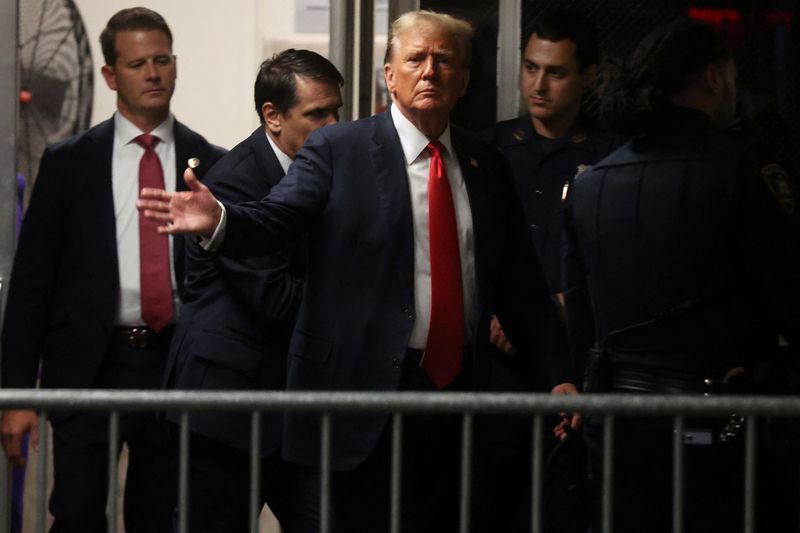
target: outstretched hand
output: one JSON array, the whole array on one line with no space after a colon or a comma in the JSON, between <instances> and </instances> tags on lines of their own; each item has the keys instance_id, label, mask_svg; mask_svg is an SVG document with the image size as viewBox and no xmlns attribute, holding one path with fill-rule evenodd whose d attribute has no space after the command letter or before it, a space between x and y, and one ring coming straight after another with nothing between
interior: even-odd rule
<instances>
[{"instance_id":1,"label":"outstretched hand","mask_svg":"<svg viewBox=\"0 0 800 533\"><path fill-rule=\"evenodd\" d=\"M159 224L158 233L177 234L190 234L208 237L212 235L220 220L222 211L216 199L206 186L198 180L191 169L187 168L184 173L184 179L189 189L188 191L169 192L162 189L145 188L141 190L137 206L146 218Z\"/></svg>"}]
</instances>

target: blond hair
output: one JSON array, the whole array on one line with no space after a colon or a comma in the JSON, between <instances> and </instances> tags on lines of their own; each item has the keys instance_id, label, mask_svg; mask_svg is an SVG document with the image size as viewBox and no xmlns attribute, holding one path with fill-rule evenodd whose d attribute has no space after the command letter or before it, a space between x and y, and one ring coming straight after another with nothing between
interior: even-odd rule
<instances>
[{"instance_id":1,"label":"blond hair","mask_svg":"<svg viewBox=\"0 0 800 533\"><path fill-rule=\"evenodd\" d=\"M465 67L469 67L472 51L471 40L474 34L473 26L467 21L447 14L426 10L418 10L405 13L392 22L387 42L387 46L383 63L390 63L393 51L396 45L396 39L401 35L413 30L417 30L421 27L432 27L448 33L455 39Z\"/></svg>"}]
</instances>

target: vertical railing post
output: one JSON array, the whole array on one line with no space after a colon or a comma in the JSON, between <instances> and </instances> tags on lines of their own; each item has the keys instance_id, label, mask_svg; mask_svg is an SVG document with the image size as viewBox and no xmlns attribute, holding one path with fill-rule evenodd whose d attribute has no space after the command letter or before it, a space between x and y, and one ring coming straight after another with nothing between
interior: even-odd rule
<instances>
[{"instance_id":1,"label":"vertical railing post","mask_svg":"<svg viewBox=\"0 0 800 533\"><path fill-rule=\"evenodd\" d=\"M321 533L329 533L331 530L330 520L331 520L330 504L331 492L331 466L330 462L331 448L331 414L327 412L322 414L321 429L321 446L320 469L320 529Z\"/></svg>"},{"instance_id":2,"label":"vertical railing post","mask_svg":"<svg viewBox=\"0 0 800 533\"><path fill-rule=\"evenodd\" d=\"M543 456L542 452L543 436L543 419L541 414L535 414L532 429L532 491L531 495L532 499L531 512L531 529L533 533L541 533L541 522L543 495Z\"/></svg>"},{"instance_id":3,"label":"vertical railing post","mask_svg":"<svg viewBox=\"0 0 800 533\"><path fill-rule=\"evenodd\" d=\"M685 421L683 416L675 416L673 427L673 533L683 533L684 511L684 441Z\"/></svg>"},{"instance_id":4,"label":"vertical railing post","mask_svg":"<svg viewBox=\"0 0 800 533\"><path fill-rule=\"evenodd\" d=\"M37 458L37 473L36 486L37 490L36 521L36 530L40 533L44 533L46 529L46 511L47 491L47 477L48 455L49 441L48 437L47 412L41 411L39 415L39 452Z\"/></svg>"},{"instance_id":5,"label":"vertical railing post","mask_svg":"<svg viewBox=\"0 0 800 533\"><path fill-rule=\"evenodd\" d=\"M118 475L119 431L119 422L120 412L115 410L111 412L109 423L108 465L107 511L107 529L108 533L114 533L117 528L117 497Z\"/></svg>"},{"instance_id":6,"label":"vertical railing post","mask_svg":"<svg viewBox=\"0 0 800 533\"><path fill-rule=\"evenodd\" d=\"M613 492L614 480L614 415L605 415L604 420L603 445L603 465L602 530L603 533L612 533L613 529L613 514L614 496Z\"/></svg>"},{"instance_id":7,"label":"vertical railing post","mask_svg":"<svg viewBox=\"0 0 800 533\"><path fill-rule=\"evenodd\" d=\"M189 493L188 489L189 467L189 414L185 411L180 413L179 434L179 468L178 499L178 533L187 533L188 529L188 505Z\"/></svg>"},{"instance_id":8,"label":"vertical railing post","mask_svg":"<svg viewBox=\"0 0 800 533\"><path fill-rule=\"evenodd\" d=\"M401 518L402 500L401 496L402 482L402 449L403 427L403 415L400 413L393 413L393 420L392 434L391 465L390 522L390 533L400 533L401 529Z\"/></svg>"},{"instance_id":9,"label":"vertical railing post","mask_svg":"<svg viewBox=\"0 0 800 533\"><path fill-rule=\"evenodd\" d=\"M462 418L462 445L461 468L461 486L460 509L460 533L469 533L470 529L470 508L472 471L471 473L472 450L473 416L471 413L465 412Z\"/></svg>"},{"instance_id":10,"label":"vertical railing post","mask_svg":"<svg viewBox=\"0 0 800 533\"><path fill-rule=\"evenodd\" d=\"M253 411L251 417L251 444L250 448L251 460L250 473L251 471L250 486L249 520L251 533L258 533L258 524L262 503L260 490L261 480L261 455L260 451L261 445L261 419L259 411Z\"/></svg>"}]
</instances>

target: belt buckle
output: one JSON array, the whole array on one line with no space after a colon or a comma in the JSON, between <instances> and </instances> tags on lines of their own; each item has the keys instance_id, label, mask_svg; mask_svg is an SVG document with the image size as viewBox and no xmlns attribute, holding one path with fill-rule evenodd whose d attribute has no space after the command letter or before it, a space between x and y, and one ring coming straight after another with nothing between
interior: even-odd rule
<instances>
[{"instance_id":1,"label":"belt buckle","mask_svg":"<svg viewBox=\"0 0 800 533\"><path fill-rule=\"evenodd\" d=\"M149 344L149 339L150 333L147 328L143 327L132 327L128 332L128 342L131 347L138 348L147 348Z\"/></svg>"}]
</instances>

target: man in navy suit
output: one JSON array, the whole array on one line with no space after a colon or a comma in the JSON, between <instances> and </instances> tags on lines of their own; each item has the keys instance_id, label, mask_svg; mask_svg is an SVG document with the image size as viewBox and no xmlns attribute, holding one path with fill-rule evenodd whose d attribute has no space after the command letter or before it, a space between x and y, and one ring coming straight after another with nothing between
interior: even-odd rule
<instances>
[{"instance_id":1,"label":"man in navy suit","mask_svg":"<svg viewBox=\"0 0 800 533\"><path fill-rule=\"evenodd\" d=\"M170 30L160 15L143 7L119 11L109 21L100 38L105 58L102 74L108 86L117 93L117 112L112 118L45 151L15 256L2 341L2 386L9 388L35 388L41 364L41 387L155 389L160 387L173 326L172 319L178 312L183 275L183 239L176 238L159 242L140 237L140 224L146 223L130 205L138 194L140 174L160 174L169 190L186 188L179 173L188 158L199 158L202 174L223 152L174 119L168 107L175 87L176 66ZM55 519L52 531L106 532L108 456L108 415L59 411L51 417L54 436L54 485L49 508ZM129 456L124 509L126 528L129 533L171 531L176 491L175 447L169 442L167 425L151 414L126 414L121 417L121 440L128 445ZM4 411L2 421L3 448L13 463L22 464L21 438L29 430L37 437L37 414L31 410ZM153 288L163 289L158 295L150 297ZM149 138L150 149L138 145ZM139 259L159 256L163 261Z\"/></svg>"},{"instance_id":2,"label":"man in navy suit","mask_svg":"<svg viewBox=\"0 0 800 533\"><path fill-rule=\"evenodd\" d=\"M490 316L498 315L515 343L526 348L525 371L551 384L554 392L574 393L559 317L538 266L507 164L494 148L449 124L449 114L468 84L472 27L461 19L427 11L406 12L393 23L383 71L392 100L390 111L363 120L323 128L312 133L285 178L260 202L220 207L213 195L186 172L192 192L175 194L155 189L143 190L139 204L147 216L163 222L162 233L194 233L211 239L205 245L233 258L277 250L307 231L309 244L303 300L289 347L288 382L289 389L386 391L407 390L473 390L485 386ZM391 432L387 413L335 415L332 422L333 503L337 528L342 531L387 531ZM457 530L458 470L460 443L459 420L444 416L406 417L402 463L402 528L414 532ZM312 466L319 463L319 416L291 415L286 418L283 452L287 459Z\"/></svg>"},{"instance_id":3,"label":"man in navy suit","mask_svg":"<svg viewBox=\"0 0 800 533\"><path fill-rule=\"evenodd\" d=\"M237 261L205 252L197 242L187 242L186 292L168 363L168 387L179 389L220 390L284 390L288 344L302 297L305 248L302 240L272 254ZM282 179L310 131L337 121L343 80L337 69L325 58L311 51L288 49L261 64L255 83L255 109L263 124L215 165L203 181L221 201L234 203L261 199ZM247 531L250 478L250 416L219 413L199 413L191 415L191 455L189 474L189 522L191 531ZM287 532L319 532L319 471L282 461L280 454L282 415L264 413L261 420L261 495Z\"/></svg>"}]
</instances>

